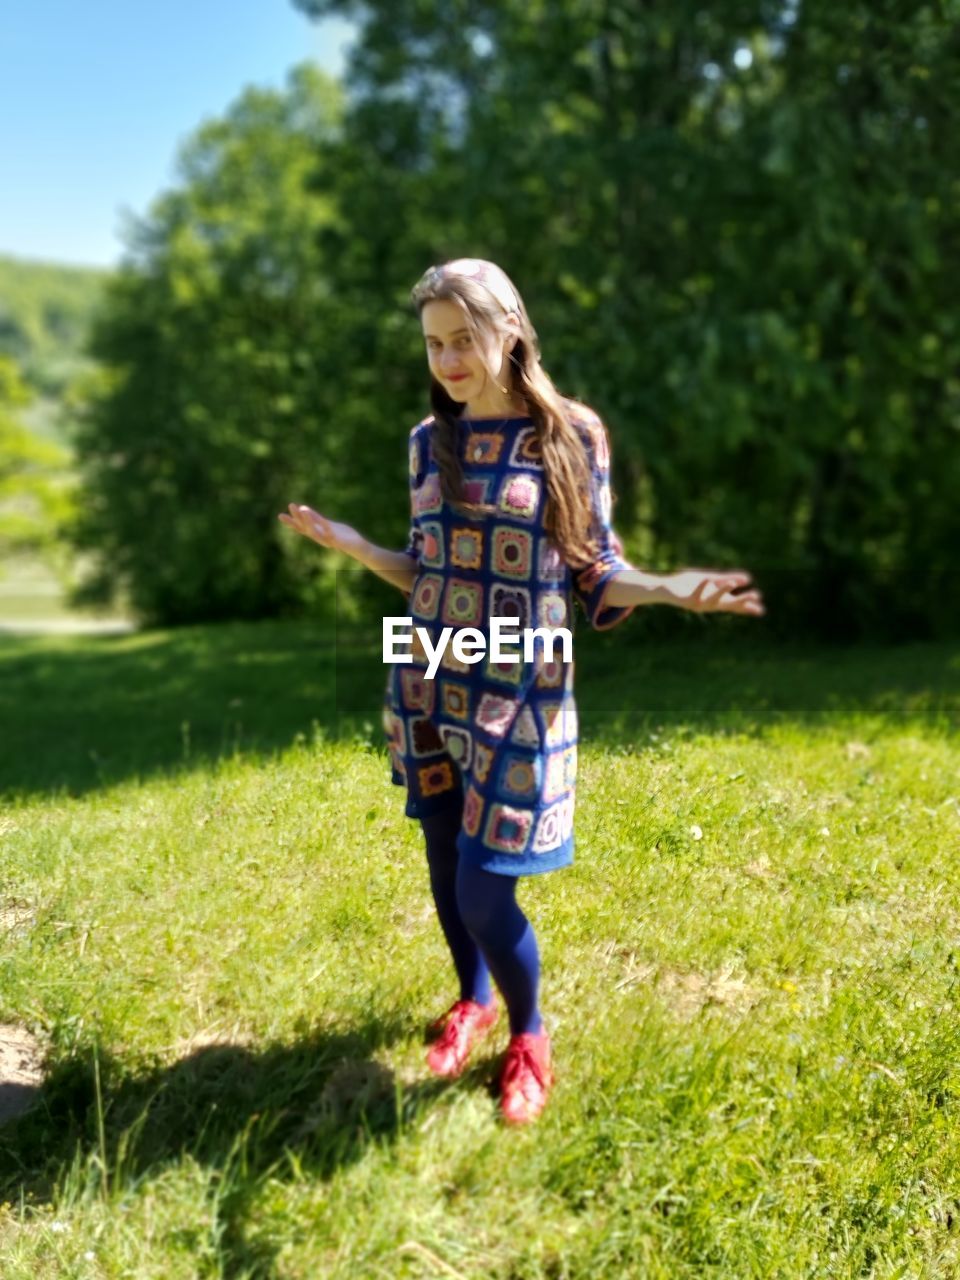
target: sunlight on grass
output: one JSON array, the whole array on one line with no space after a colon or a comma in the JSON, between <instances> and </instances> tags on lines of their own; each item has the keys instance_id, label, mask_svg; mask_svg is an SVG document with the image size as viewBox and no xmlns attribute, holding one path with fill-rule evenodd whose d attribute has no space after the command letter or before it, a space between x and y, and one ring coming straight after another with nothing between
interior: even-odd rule
<instances>
[{"instance_id":1,"label":"sunlight on grass","mask_svg":"<svg viewBox=\"0 0 960 1280\"><path fill-rule=\"evenodd\" d=\"M362 658L330 675L313 632L251 629L111 641L118 663L104 666L105 641L23 643L0 652L0 689L21 724L33 711L52 758L44 768L4 748L9 801L0 814L1 1021L24 1022L49 1045L42 1102L0 1132L0 1256L7 1276L562 1277L946 1276L959 1273L957 1167L960 783L954 654L930 646L921 675L916 651L826 656L802 673L798 656L713 654L692 667L690 651L641 652L630 681L578 664L578 693L589 723L582 746L574 866L520 887L542 948L544 1015L552 1035L559 1084L538 1127L515 1133L500 1126L493 1087L505 1038L493 1039L458 1083L436 1082L424 1066L423 1025L454 997L453 970L432 908L419 826L405 818L375 729L378 696ZM58 691L105 705L102 777L55 741ZM196 756L163 739L143 690L154 680L208 730ZM231 697L245 697L248 731L216 752L217 718ZM133 698L149 749L137 750L124 693ZM263 689L237 692L237 671L263 672ZM853 683L832 679L848 659ZM725 667L734 693L717 689Z\"/></svg>"}]
</instances>

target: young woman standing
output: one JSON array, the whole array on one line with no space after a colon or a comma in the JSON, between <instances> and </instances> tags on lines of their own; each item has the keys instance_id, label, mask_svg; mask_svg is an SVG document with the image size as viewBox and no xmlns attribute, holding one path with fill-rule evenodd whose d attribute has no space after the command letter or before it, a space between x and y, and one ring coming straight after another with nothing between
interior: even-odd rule
<instances>
[{"instance_id":1,"label":"young woman standing","mask_svg":"<svg viewBox=\"0 0 960 1280\"><path fill-rule=\"evenodd\" d=\"M383 709L394 782L407 790L405 813L422 824L433 896L460 985L459 997L432 1027L437 1037L426 1059L434 1074L453 1077L462 1072L476 1043L499 1019L494 984L506 1003L510 1036L500 1079L502 1116L515 1124L534 1120L542 1111L553 1083L550 1041L538 1008L539 954L534 931L515 897L519 878L569 865L572 860L577 734L573 659L534 634L531 650L501 662L491 656L490 618L510 618L519 630L573 628L574 598L597 630L615 626L638 605L659 602L694 610L763 615L763 602L748 573L693 569L657 576L631 567L611 526L610 455L605 427L593 409L560 395L540 364L539 342L517 290L501 268L483 259L459 259L428 270L412 291L426 344L432 411L409 435L411 530L404 553L376 547L350 528L293 502L279 520L319 543L349 554L408 594L407 614L435 652L444 629L472 629L474 652L447 644L434 678L427 678L428 653L414 632L412 662L391 666Z\"/></svg>"}]
</instances>

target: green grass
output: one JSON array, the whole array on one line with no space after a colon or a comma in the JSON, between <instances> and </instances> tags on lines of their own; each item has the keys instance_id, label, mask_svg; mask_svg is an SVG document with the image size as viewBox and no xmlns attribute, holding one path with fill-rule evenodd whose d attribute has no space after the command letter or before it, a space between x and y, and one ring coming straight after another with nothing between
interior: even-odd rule
<instances>
[{"instance_id":1,"label":"green grass","mask_svg":"<svg viewBox=\"0 0 960 1280\"><path fill-rule=\"evenodd\" d=\"M60 621L68 615L63 601L63 591L51 570L37 561L30 563L19 561L12 567L6 563L0 569L0 628L26 621Z\"/></svg>"},{"instance_id":2,"label":"green grass","mask_svg":"<svg viewBox=\"0 0 960 1280\"><path fill-rule=\"evenodd\" d=\"M946 644L880 649L763 648L721 618L670 643L644 641L643 618L608 636L578 632L577 684L582 746L574 867L524 882L519 893L541 941L543 1010L552 1036L559 1084L539 1125L518 1133L500 1125L492 1088L505 1038L498 1033L458 1083L435 1082L423 1066L422 1026L457 993L430 899L418 825L405 818L380 742L380 653L332 625L233 625L103 638L0 639L0 925L0 1020L25 1022L49 1040L48 1074L39 1106L0 1133L0 1275L38 1277L565 1277L952 1277L960 1274L958 935L960 904L960 657Z\"/></svg>"},{"instance_id":3,"label":"green grass","mask_svg":"<svg viewBox=\"0 0 960 1280\"><path fill-rule=\"evenodd\" d=\"M39 555L23 554L16 557L6 557L0 567L0 633L18 624L87 623L93 621L122 620L119 610L76 610L67 605L65 587L51 567Z\"/></svg>"}]
</instances>

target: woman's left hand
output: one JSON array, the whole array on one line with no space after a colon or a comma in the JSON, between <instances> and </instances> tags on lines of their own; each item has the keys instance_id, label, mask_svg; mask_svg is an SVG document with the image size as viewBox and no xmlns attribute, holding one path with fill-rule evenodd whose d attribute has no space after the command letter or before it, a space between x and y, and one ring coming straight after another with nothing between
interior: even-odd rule
<instances>
[{"instance_id":1,"label":"woman's left hand","mask_svg":"<svg viewBox=\"0 0 960 1280\"><path fill-rule=\"evenodd\" d=\"M664 581L675 603L679 606L695 612L707 612L722 611L753 616L763 616L765 612L761 594L757 589L747 591L741 590L752 582L752 577L748 572L695 568L687 568L665 576Z\"/></svg>"}]
</instances>

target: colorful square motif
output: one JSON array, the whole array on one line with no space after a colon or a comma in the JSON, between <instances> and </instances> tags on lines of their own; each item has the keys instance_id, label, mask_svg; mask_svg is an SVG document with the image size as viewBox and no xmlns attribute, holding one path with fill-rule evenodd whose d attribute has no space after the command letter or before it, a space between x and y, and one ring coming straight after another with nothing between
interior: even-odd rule
<instances>
[{"instance_id":1,"label":"colorful square motif","mask_svg":"<svg viewBox=\"0 0 960 1280\"><path fill-rule=\"evenodd\" d=\"M483 548L483 533L478 529L463 528L459 527L452 529L450 543L450 563L458 568L478 570L482 568Z\"/></svg>"},{"instance_id":2,"label":"colorful square motif","mask_svg":"<svg viewBox=\"0 0 960 1280\"><path fill-rule=\"evenodd\" d=\"M542 450L536 428L526 428L519 433L514 443L509 460L511 466L534 468L543 468Z\"/></svg>"},{"instance_id":3,"label":"colorful square motif","mask_svg":"<svg viewBox=\"0 0 960 1280\"><path fill-rule=\"evenodd\" d=\"M528 801L536 798L539 794L540 778L539 762L536 757L530 758L511 753L506 755L501 766L498 782L498 789L502 792Z\"/></svg>"},{"instance_id":4,"label":"colorful square motif","mask_svg":"<svg viewBox=\"0 0 960 1280\"><path fill-rule=\"evenodd\" d=\"M422 542L420 554L420 563L430 568L442 568L445 562L444 553L444 542L442 525L438 522L423 520L421 524Z\"/></svg>"},{"instance_id":5,"label":"colorful square motif","mask_svg":"<svg viewBox=\"0 0 960 1280\"><path fill-rule=\"evenodd\" d=\"M532 847L533 853L544 853L557 849L563 843L562 826L562 805L558 804L544 810L538 817Z\"/></svg>"},{"instance_id":6,"label":"colorful square motif","mask_svg":"<svg viewBox=\"0 0 960 1280\"><path fill-rule=\"evenodd\" d=\"M462 819L463 829L468 836L475 837L479 830L484 805L482 795L470 784L465 795Z\"/></svg>"},{"instance_id":7,"label":"colorful square motif","mask_svg":"<svg viewBox=\"0 0 960 1280\"><path fill-rule=\"evenodd\" d=\"M438 471L431 471L426 475L422 484L413 491L413 504L414 512L418 515L440 513L443 501Z\"/></svg>"},{"instance_id":8,"label":"colorful square motif","mask_svg":"<svg viewBox=\"0 0 960 1280\"><path fill-rule=\"evenodd\" d=\"M478 742L475 746L474 757L474 776L480 783L486 783L494 753L490 748Z\"/></svg>"},{"instance_id":9,"label":"colorful square motif","mask_svg":"<svg viewBox=\"0 0 960 1280\"><path fill-rule=\"evenodd\" d=\"M470 703L469 688L465 685L444 680L441 682L441 703L443 715L457 720L466 721L469 716Z\"/></svg>"},{"instance_id":10,"label":"colorful square motif","mask_svg":"<svg viewBox=\"0 0 960 1280\"><path fill-rule=\"evenodd\" d=\"M444 622L455 627L462 627L479 624L482 620L483 588L481 584L451 577L448 583L444 594L442 618Z\"/></svg>"},{"instance_id":11,"label":"colorful square motif","mask_svg":"<svg viewBox=\"0 0 960 1280\"><path fill-rule=\"evenodd\" d=\"M405 551L409 555L414 559L419 561L422 547L423 536L419 526L415 524L411 526Z\"/></svg>"},{"instance_id":12,"label":"colorful square motif","mask_svg":"<svg viewBox=\"0 0 960 1280\"><path fill-rule=\"evenodd\" d=\"M506 526L496 526L493 532L493 572L498 575L519 579L529 579L531 571L533 536L530 531L516 529Z\"/></svg>"},{"instance_id":13,"label":"colorful square motif","mask_svg":"<svg viewBox=\"0 0 960 1280\"><path fill-rule=\"evenodd\" d=\"M567 789L564 780L564 754L561 750L547 755L544 770L544 777L543 798L548 801L554 801L564 794Z\"/></svg>"},{"instance_id":14,"label":"colorful square motif","mask_svg":"<svg viewBox=\"0 0 960 1280\"><path fill-rule=\"evenodd\" d=\"M423 716L428 716L433 712L435 699L435 683L426 679L425 675L422 671L401 667L399 672L402 697L405 708L419 711Z\"/></svg>"},{"instance_id":15,"label":"colorful square motif","mask_svg":"<svg viewBox=\"0 0 960 1280\"><path fill-rule=\"evenodd\" d=\"M440 761L432 764L420 767L417 772L419 785L422 796L427 797L454 790L456 783L453 772L453 768L449 761Z\"/></svg>"},{"instance_id":16,"label":"colorful square motif","mask_svg":"<svg viewBox=\"0 0 960 1280\"><path fill-rule=\"evenodd\" d=\"M524 706L516 718L511 735L510 741L520 745L532 747L538 747L540 743L540 736L534 716L530 706Z\"/></svg>"},{"instance_id":17,"label":"colorful square motif","mask_svg":"<svg viewBox=\"0 0 960 1280\"><path fill-rule=\"evenodd\" d=\"M415 435L411 435L409 443L409 474L411 478L415 479L419 476L421 469L421 452L419 442Z\"/></svg>"},{"instance_id":18,"label":"colorful square motif","mask_svg":"<svg viewBox=\"0 0 960 1280\"><path fill-rule=\"evenodd\" d=\"M525 667L522 657L506 660L502 662L494 662L491 658L487 657L484 668L485 675L490 679L502 684L519 687L523 679ZM522 648L518 647L517 652L522 652Z\"/></svg>"},{"instance_id":19,"label":"colorful square motif","mask_svg":"<svg viewBox=\"0 0 960 1280\"><path fill-rule=\"evenodd\" d=\"M440 667L445 670L452 671L465 675L469 675L472 669L471 665L458 659L454 652L452 643L448 643L440 659Z\"/></svg>"},{"instance_id":20,"label":"colorful square motif","mask_svg":"<svg viewBox=\"0 0 960 1280\"><path fill-rule=\"evenodd\" d=\"M540 537L538 541L538 576L541 581L559 584L562 579L564 570L564 563L560 551L547 537Z\"/></svg>"},{"instance_id":21,"label":"colorful square motif","mask_svg":"<svg viewBox=\"0 0 960 1280\"><path fill-rule=\"evenodd\" d=\"M392 711L389 707L384 706L383 726L389 750L394 753L402 755L405 749L405 735L403 718Z\"/></svg>"},{"instance_id":22,"label":"colorful square motif","mask_svg":"<svg viewBox=\"0 0 960 1280\"><path fill-rule=\"evenodd\" d=\"M532 825L533 814L527 810L518 809L505 804L494 803L490 805L482 841L490 848L500 852L511 854L522 854L525 850Z\"/></svg>"},{"instance_id":23,"label":"colorful square motif","mask_svg":"<svg viewBox=\"0 0 960 1280\"><path fill-rule=\"evenodd\" d=\"M536 516L540 495L540 482L532 475L507 475L501 485L499 500L499 508L505 514L518 519L532 520Z\"/></svg>"},{"instance_id":24,"label":"colorful square motif","mask_svg":"<svg viewBox=\"0 0 960 1280\"><path fill-rule=\"evenodd\" d=\"M544 743L549 749L564 745L564 727L563 704L559 702L540 702L538 707L544 728Z\"/></svg>"},{"instance_id":25,"label":"colorful square motif","mask_svg":"<svg viewBox=\"0 0 960 1280\"><path fill-rule=\"evenodd\" d=\"M545 591L540 594L538 605L538 625L553 628L566 626L568 622L567 596L559 592Z\"/></svg>"},{"instance_id":26,"label":"colorful square motif","mask_svg":"<svg viewBox=\"0 0 960 1280\"><path fill-rule=\"evenodd\" d=\"M443 751L443 744L432 721L424 717L420 717L410 721L410 744L412 756L422 757Z\"/></svg>"},{"instance_id":27,"label":"colorful square motif","mask_svg":"<svg viewBox=\"0 0 960 1280\"><path fill-rule=\"evenodd\" d=\"M468 769L470 764L472 751L472 736L466 728L457 728L453 726L441 725L440 730L440 735L448 754L458 767L462 770Z\"/></svg>"},{"instance_id":28,"label":"colorful square motif","mask_svg":"<svg viewBox=\"0 0 960 1280\"><path fill-rule=\"evenodd\" d=\"M499 460L502 451L504 440L500 433L483 433L479 432L468 434L465 445L465 460L469 463L475 463L479 465L495 465Z\"/></svg>"},{"instance_id":29,"label":"colorful square motif","mask_svg":"<svg viewBox=\"0 0 960 1280\"><path fill-rule=\"evenodd\" d=\"M509 644L505 641L504 647L511 651L522 652L522 632L530 625L531 603L529 590L525 588L493 584L491 588L490 603L490 616L501 618L516 618L516 628L520 633L517 645Z\"/></svg>"},{"instance_id":30,"label":"colorful square motif","mask_svg":"<svg viewBox=\"0 0 960 1280\"><path fill-rule=\"evenodd\" d=\"M547 660L541 658L536 682L537 688L559 688L563 679L563 664L558 658Z\"/></svg>"},{"instance_id":31,"label":"colorful square motif","mask_svg":"<svg viewBox=\"0 0 960 1280\"><path fill-rule=\"evenodd\" d=\"M432 620L436 618L439 606L443 582L443 578L439 574L427 573L418 577L414 591L411 607L413 615L422 620Z\"/></svg>"},{"instance_id":32,"label":"colorful square motif","mask_svg":"<svg viewBox=\"0 0 960 1280\"><path fill-rule=\"evenodd\" d=\"M504 736L517 712L518 703L516 699L498 696L485 691L481 697L476 713L477 724L492 736L500 738Z\"/></svg>"},{"instance_id":33,"label":"colorful square motif","mask_svg":"<svg viewBox=\"0 0 960 1280\"><path fill-rule=\"evenodd\" d=\"M573 745L566 748L563 753L564 769L564 783L566 789L570 789L575 786L577 779L577 746Z\"/></svg>"},{"instance_id":34,"label":"colorful square motif","mask_svg":"<svg viewBox=\"0 0 960 1280\"><path fill-rule=\"evenodd\" d=\"M469 503L481 504L488 504L490 491L494 476L471 476L464 478L463 492L466 499Z\"/></svg>"}]
</instances>

